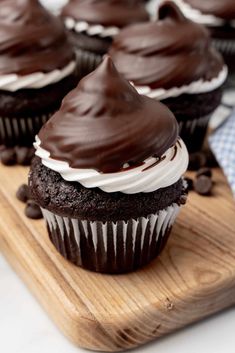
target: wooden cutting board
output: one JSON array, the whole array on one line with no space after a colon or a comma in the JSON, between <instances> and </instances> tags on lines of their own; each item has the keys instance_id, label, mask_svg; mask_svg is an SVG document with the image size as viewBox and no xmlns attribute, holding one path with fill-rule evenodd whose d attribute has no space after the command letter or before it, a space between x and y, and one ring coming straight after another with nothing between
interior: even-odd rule
<instances>
[{"instance_id":1,"label":"wooden cutting board","mask_svg":"<svg viewBox=\"0 0 235 353\"><path fill-rule=\"evenodd\" d=\"M43 221L33 221L26 218L23 211L24 205L15 199L15 193L19 184L26 181L27 169L20 167L7 168L0 166L0 249L34 294L64 334L72 340L76 345L94 350L109 351L118 351L135 347L203 318L233 304L235 300L235 204L224 177L218 170L215 174L216 184L213 197L201 197L191 192L188 203L181 213L165 251L159 258L140 271L128 275L110 276L91 273L71 265L59 255L49 241Z\"/></svg>"}]
</instances>

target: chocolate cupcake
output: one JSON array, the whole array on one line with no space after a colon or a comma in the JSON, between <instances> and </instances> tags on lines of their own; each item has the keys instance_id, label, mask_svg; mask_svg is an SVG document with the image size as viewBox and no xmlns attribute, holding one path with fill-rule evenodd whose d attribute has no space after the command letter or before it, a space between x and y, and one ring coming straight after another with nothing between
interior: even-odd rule
<instances>
[{"instance_id":1,"label":"chocolate cupcake","mask_svg":"<svg viewBox=\"0 0 235 353\"><path fill-rule=\"evenodd\" d=\"M0 144L11 149L12 163L16 161L17 146L24 147L31 146L40 128L59 107L63 98L77 83L76 72L75 53L67 38L63 25L60 20L52 15L43 8L37 0L2 0L1 4L0 19ZM26 153L24 158L29 158Z\"/></svg>"},{"instance_id":2,"label":"chocolate cupcake","mask_svg":"<svg viewBox=\"0 0 235 353\"><path fill-rule=\"evenodd\" d=\"M170 108L175 115L180 125L180 135L185 142L190 152L198 151L202 146L210 117L220 103L222 95L222 86L227 76L227 69L221 56L211 45L208 31L202 26L186 18L175 4L169 1L159 7L159 17L158 21L130 26L120 32L115 39L109 52L118 70L127 79L134 84L139 93L160 100Z\"/></svg>"},{"instance_id":3,"label":"chocolate cupcake","mask_svg":"<svg viewBox=\"0 0 235 353\"><path fill-rule=\"evenodd\" d=\"M147 21L149 17L142 0L70 0L68 4L63 9L61 15L65 23L65 25L71 34L71 39L74 45L77 49L78 63L81 75L84 76L94 70L101 61L104 54L107 53L109 47L112 42L112 38L125 26L132 23Z\"/></svg>"},{"instance_id":4,"label":"chocolate cupcake","mask_svg":"<svg viewBox=\"0 0 235 353\"><path fill-rule=\"evenodd\" d=\"M235 1L233 0L173 0L178 4L185 15L189 18L196 22L200 23L204 25L209 29L213 39L213 42L218 50L220 50L223 55L226 62L232 74L235 74Z\"/></svg>"},{"instance_id":5,"label":"chocolate cupcake","mask_svg":"<svg viewBox=\"0 0 235 353\"><path fill-rule=\"evenodd\" d=\"M78 87L65 98L60 110L46 123L39 133L35 144L37 157L34 159L29 177L29 185L33 199L40 205L46 222L51 241L62 255L75 264L94 271L109 273L121 273L134 270L146 264L160 253L165 245L175 219L181 206L186 200L186 189L181 175L187 170L188 154L183 142L178 136L178 125L172 113L163 104L144 96L140 96L132 85L122 78L116 70L110 58L106 57L99 67L79 83Z\"/></svg>"}]
</instances>

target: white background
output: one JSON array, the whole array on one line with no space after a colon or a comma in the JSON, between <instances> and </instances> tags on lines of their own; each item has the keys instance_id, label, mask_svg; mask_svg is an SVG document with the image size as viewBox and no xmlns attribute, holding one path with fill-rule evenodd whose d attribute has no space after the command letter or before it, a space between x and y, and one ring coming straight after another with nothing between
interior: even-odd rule
<instances>
[{"instance_id":1,"label":"white background","mask_svg":"<svg viewBox=\"0 0 235 353\"><path fill-rule=\"evenodd\" d=\"M0 352L5 353L79 353L87 352L75 347L66 340L46 315L21 281L14 273L0 254ZM182 330L150 344L135 350L132 352L159 353L235 353L235 309L233 308L211 318ZM41 0L44 4L52 8L66 2L66 0Z\"/></svg>"}]
</instances>

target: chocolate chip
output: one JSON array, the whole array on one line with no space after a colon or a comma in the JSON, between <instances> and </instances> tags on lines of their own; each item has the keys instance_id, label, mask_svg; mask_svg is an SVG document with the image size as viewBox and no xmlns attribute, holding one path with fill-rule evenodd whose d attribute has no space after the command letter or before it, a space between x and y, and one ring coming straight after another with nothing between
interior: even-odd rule
<instances>
[{"instance_id":1,"label":"chocolate chip","mask_svg":"<svg viewBox=\"0 0 235 353\"><path fill-rule=\"evenodd\" d=\"M18 189L16 193L16 195L17 199L25 203L27 202L30 196L29 188L26 184L22 184Z\"/></svg>"},{"instance_id":2,"label":"chocolate chip","mask_svg":"<svg viewBox=\"0 0 235 353\"><path fill-rule=\"evenodd\" d=\"M185 181L187 182L188 190L188 191L192 191L193 189L193 180L191 178L187 177L185 177Z\"/></svg>"},{"instance_id":3,"label":"chocolate chip","mask_svg":"<svg viewBox=\"0 0 235 353\"><path fill-rule=\"evenodd\" d=\"M188 169L192 171L194 171L206 166L206 157L204 153L200 152L195 152L197 153L190 154L189 159L189 165Z\"/></svg>"},{"instance_id":4,"label":"chocolate chip","mask_svg":"<svg viewBox=\"0 0 235 353\"><path fill-rule=\"evenodd\" d=\"M199 169L196 174L196 176L197 178L203 175L208 177L211 178L212 176L212 170L209 168L205 167L200 169Z\"/></svg>"},{"instance_id":5,"label":"chocolate chip","mask_svg":"<svg viewBox=\"0 0 235 353\"><path fill-rule=\"evenodd\" d=\"M185 205L187 201L187 196L189 195L186 194L184 194L180 196L180 203L181 205Z\"/></svg>"},{"instance_id":6,"label":"chocolate chip","mask_svg":"<svg viewBox=\"0 0 235 353\"><path fill-rule=\"evenodd\" d=\"M210 195L212 190L212 181L210 177L203 175L200 176L194 180L194 188L197 193L201 195Z\"/></svg>"},{"instance_id":7,"label":"chocolate chip","mask_svg":"<svg viewBox=\"0 0 235 353\"><path fill-rule=\"evenodd\" d=\"M42 213L40 207L32 200L28 200L27 203L25 210L25 214L28 218L33 219L41 219L42 217Z\"/></svg>"},{"instance_id":8,"label":"chocolate chip","mask_svg":"<svg viewBox=\"0 0 235 353\"><path fill-rule=\"evenodd\" d=\"M15 150L14 148L5 148L5 149L1 151L0 158L1 156L1 161L3 164L8 166L15 165L16 161L16 157Z\"/></svg>"},{"instance_id":9,"label":"chocolate chip","mask_svg":"<svg viewBox=\"0 0 235 353\"><path fill-rule=\"evenodd\" d=\"M22 165L28 165L30 164L34 153L34 149L30 147L22 147L18 146L15 148L16 154L16 158L17 164Z\"/></svg>"}]
</instances>

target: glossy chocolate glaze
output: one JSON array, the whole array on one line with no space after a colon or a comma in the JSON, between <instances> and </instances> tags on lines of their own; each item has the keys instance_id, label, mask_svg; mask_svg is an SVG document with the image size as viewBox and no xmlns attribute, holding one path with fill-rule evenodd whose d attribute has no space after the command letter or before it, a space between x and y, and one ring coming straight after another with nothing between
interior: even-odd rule
<instances>
[{"instance_id":1,"label":"glossy chocolate glaze","mask_svg":"<svg viewBox=\"0 0 235 353\"><path fill-rule=\"evenodd\" d=\"M70 61L74 59L74 54L71 46L68 41L63 25L60 20L51 14L36 0L1 0L0 7L0 75L9 74L13 74L26 75L37 72L48 72L65 67Z\"/></svg>"},{"instance_id":2,"label":"glossy chocolate glaze","mask_svg":"<svg viewBox=\"0 0 235 353\"><path fill-rule=\"evenodd\" d=\"M95 169L104 173L120 171L125 163L138 163L153 155L159 157L176 142L178 135L178 125L172 113L163 104L144 96L140 96L132 85L127 82L117 71L109 57L105 57L100 66L92 73L83 79L76 88L65 98L59 111L45 124L38 135L41 142L41 147L50 152L50 157L59 160L68 162L71 168L80 168Z\"/></svg>"},{"instance_id":3,"label":"glossy chocolate glaze","mask_svg":"<svg viewBox=\"0 0 235 353\"><path fill-rule=\"evenodd\" d=\"M68 4L64 8L62 12L62 17L71 17L79 21L85 21L91 24L99 24L105 26L116 26L120 28L132 23L147 21L149 18L148 14L142 1L138 0L70 0Z\"/></svg>"},{"instance_id":4,"label":"glossy chocolate glaze","mask_svg":"<svg viewBox=\"0 0 235 353\"><path fill-rule=\"evenodd\" d=\"M206 14L210 14L215 16L226 20L230 20L235 19L235 1L233 0L183 0L192 6L194 8L200 10L202 13Z\"/></svg>"},{"instance_id":5,"label":"glossy chocolate glaze","mask_svg":"<svg viewBox=\"0 0 235 353\"><path fill-rule=\"evenodd\" d=\"M159 21L133 25L123 30L116 36L109 52L118 70L123 74L125 78L131 81L136 85L147 85L153 88L166 88L179 87L200 79L205 80L209 80L217 76L223 67L223 60L219 53L211 46L209 32L204 27L185 18L179 9L174 3L167 1L159 8Z\"/></svg>"}]
</instances>

